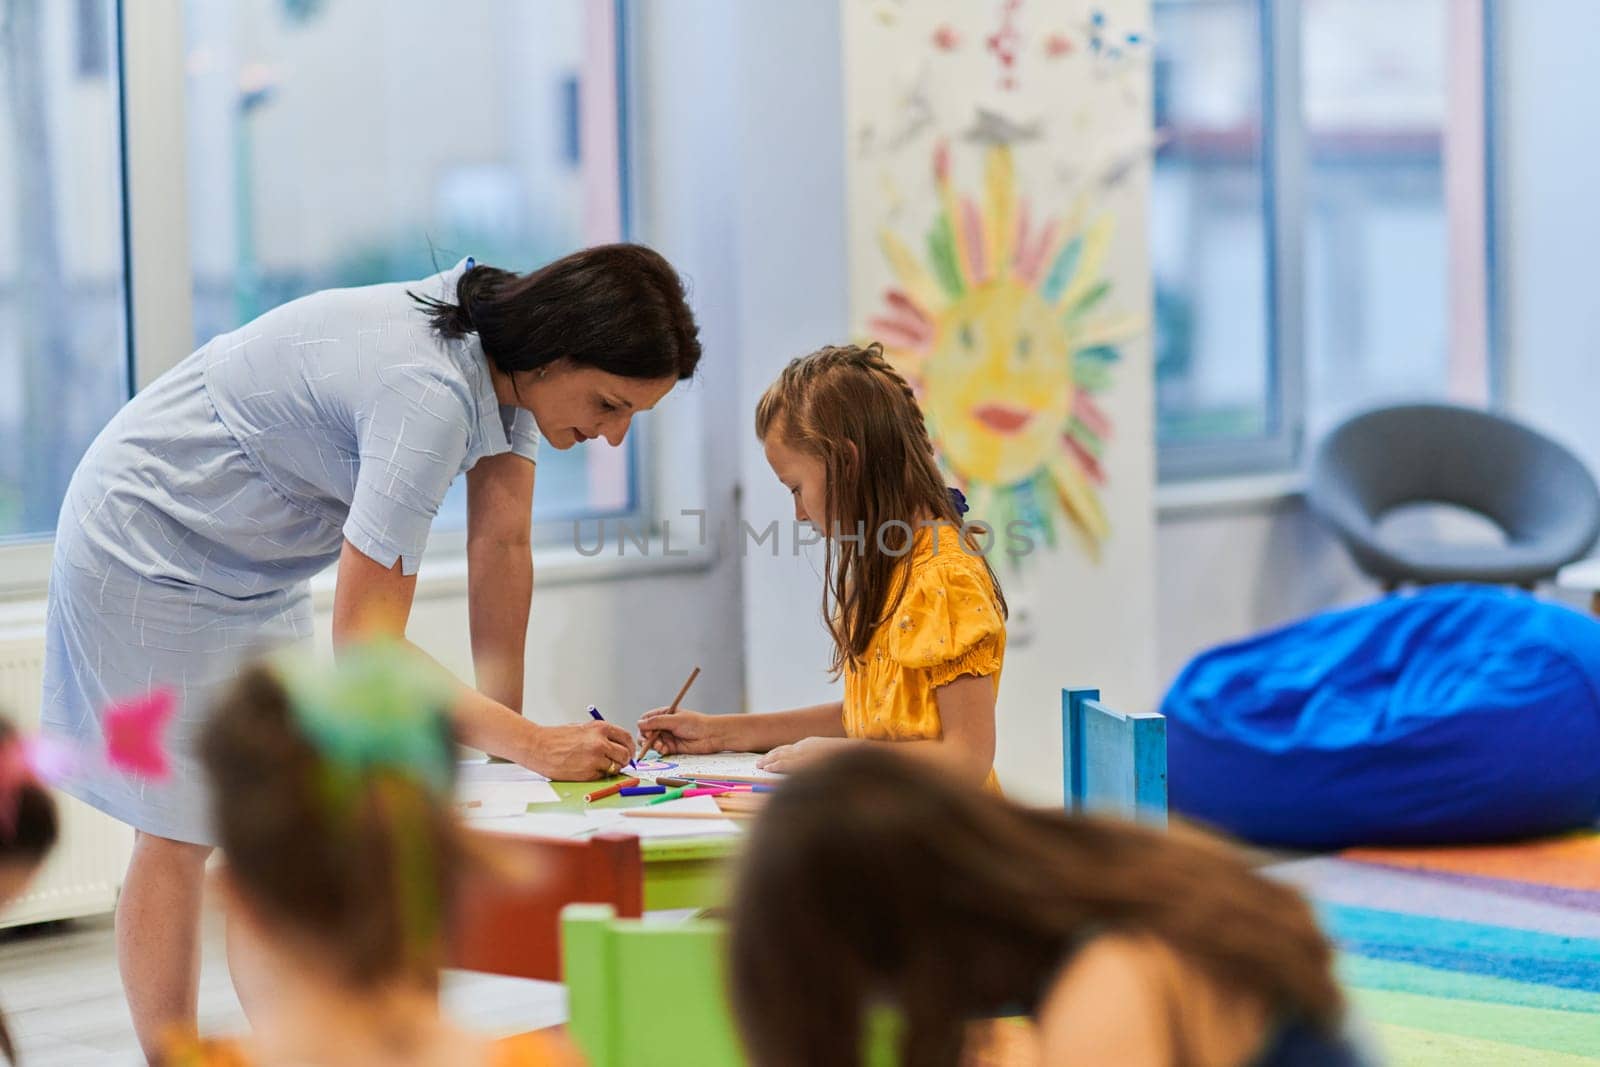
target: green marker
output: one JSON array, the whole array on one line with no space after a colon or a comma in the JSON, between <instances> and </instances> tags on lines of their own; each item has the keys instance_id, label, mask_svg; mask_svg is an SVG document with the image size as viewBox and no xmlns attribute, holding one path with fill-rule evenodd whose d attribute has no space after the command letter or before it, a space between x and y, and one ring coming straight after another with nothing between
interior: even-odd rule
<instances>
[{"instance_id":1,"label":"green marker","mask_svg":"<svg viewBox=\"0 0 1600 1067\"><path fill-rule=\"evenodd\" d=\"M670 790L663 794L652 798L647 802L651 805L658 804L681 798L688 787L679 787Z\"/></svg>"}]
</instances>

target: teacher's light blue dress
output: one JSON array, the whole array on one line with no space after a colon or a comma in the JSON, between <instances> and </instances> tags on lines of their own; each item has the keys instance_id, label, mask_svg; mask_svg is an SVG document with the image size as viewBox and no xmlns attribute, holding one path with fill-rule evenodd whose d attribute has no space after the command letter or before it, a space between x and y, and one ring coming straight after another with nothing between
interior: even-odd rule
<instances>
[{"instance_id":1,"label":"teacher's light blue dress","mask_svg":"<svg viewBox=\"0 0 1600 1067\"><path fill-rule=\"evenodd\" d=\"M88 761L63 789L139 830L181 841L212 845L206 789L193 747L208 708L247 656L311 637L312 616L308 579L337 560L345 539L378 563L416 573L434 515L453 480L483 457L511 451L535 461L539 437L530 412L499 405L477 335L454 341L439 337L406 291L452 300L468 259L450 270L422 281L315 293L275 309L231 333L217 337L133 398L92 442L71 482L60 512L49 595L43 711L45 731L98 748L106 705L168 685L180 695L180 706L168 736L174 774L161 784L124 777Z\"/></svg>"}]
</instances>

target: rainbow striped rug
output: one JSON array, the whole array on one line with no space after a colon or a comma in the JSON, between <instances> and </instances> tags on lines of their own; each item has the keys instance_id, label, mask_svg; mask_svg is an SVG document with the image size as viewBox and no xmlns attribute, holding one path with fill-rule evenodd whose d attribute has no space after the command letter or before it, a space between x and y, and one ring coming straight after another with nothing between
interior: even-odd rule
<instances>
[{"instance_id":1,"label":"rainbow striped rug","mask_svg":"<svg viewBox=\"0 0 1600 1067\"><path fill-rule=\"evenodd\" d=\"M1486 1067L1600 1065L1600 833L1585 833L1520 845L1438 849L1364 849L1273 865L1269 871L1303 889L1316 903L1325 926L1341 948L1341 973L1363 1018L1370 1023L1391 1063L1405 1067Z\"/></svg>"}]
</instances>

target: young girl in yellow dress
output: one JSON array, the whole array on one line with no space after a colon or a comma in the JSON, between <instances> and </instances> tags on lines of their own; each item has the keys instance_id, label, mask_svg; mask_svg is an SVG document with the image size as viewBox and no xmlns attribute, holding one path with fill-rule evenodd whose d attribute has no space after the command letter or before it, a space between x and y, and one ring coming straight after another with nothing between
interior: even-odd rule
<instances>
[{"instance_id":1,"label":"young girl in yellow dress","mask_svg":"<svg viewBox=\"0 0 1600 1067\"><path fill-rule=\"evenodd\" d=\"M448 722L448 692L404 656L376 647L346 650L337 669L285 663L248 669L225 696L202 732L199 746L225 862L219 878L229 917L230 959L255 1030L242 1041L203 1040L177 1034L163 1063L176 1067L377 1067L532 1067L579 1062L565 1045L537 1034L496 1042L460 1029L439 1013L438 985L453 884L469 858L451 802L457 760Z\"/></svg>"},{"instance_id":2,"label":"young girl in yellow dress","mask_svg":"<svg viewBox=\"0 0 1600 1067\"><path fill-rule=\"evenodd\" d=\"M996 698L1006 645L1006 605L995 576L975 538L962 534L964 501L944 484L922 414L909 385L874 346L829 347L791 362L757 405L756 430L773 471L794 497L796 522L809 522L827 538L822 613L834 643L832 671L844 678L844 701L776 713L727 715L657 709L640 718L645 746L666 755L736 750L765 752L762 768L786 773L850 744L883 741L942 764L955 773L997 789L993 769Z\"/></svg>"}]
</instances>

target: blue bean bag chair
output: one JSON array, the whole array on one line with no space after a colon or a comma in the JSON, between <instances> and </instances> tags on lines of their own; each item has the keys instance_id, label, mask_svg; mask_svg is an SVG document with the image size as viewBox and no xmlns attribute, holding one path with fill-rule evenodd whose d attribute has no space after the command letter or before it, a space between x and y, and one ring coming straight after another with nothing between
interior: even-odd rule
<instances>
[{"instance_id":1,"label":"blue bean bag chair","mask_svg":"<svg viewBox=\"0 0 1600 1067\"><path fill-rule=\"evenodd\" d=\"M1522 593L1483 587L1444 586L1321 615L1255 638L1202 653L1185 668L1165 698L1171 809L1256 843L1324 850L1354 845L1458 843L1512 839L1561 831L1600 821L1600 621Z\"/></svg>"}]
</instances>

